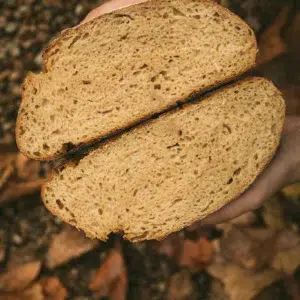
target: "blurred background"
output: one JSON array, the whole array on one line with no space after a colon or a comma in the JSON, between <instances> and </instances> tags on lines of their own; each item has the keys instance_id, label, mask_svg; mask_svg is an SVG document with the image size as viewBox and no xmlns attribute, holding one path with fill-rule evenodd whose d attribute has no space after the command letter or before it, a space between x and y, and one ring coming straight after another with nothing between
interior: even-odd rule
<instances>
[{"instance_id":1,"label":"blurred background","mask_svg":"<svg viewBox=\"0 0 300 300\"><path fill-rule=\"evenodd\" d=\"M257 300L300 300L300 184L295 184L277 193L260 209L222 225L200 228L195 225L171 236L160 242L146 242L132 245L113 235L107 243L87 239L82 233L60 221L45 209L40 198L40 187L50 165L29 160L18 152L15 142L14 130L18 107L21 99L21 84L28 71L40 72L42 61L41 55L43 47L64 29L78 24L89 11L103 2L99 0L0 0L0 300L37 300L140 299L146 299ZM232 10L249 23L256 32L260 49L257 67L252 73L272 79L285 96L288 114L300 114L300 0L220 0L220 4Z\"/></svg>"}]
</instances>

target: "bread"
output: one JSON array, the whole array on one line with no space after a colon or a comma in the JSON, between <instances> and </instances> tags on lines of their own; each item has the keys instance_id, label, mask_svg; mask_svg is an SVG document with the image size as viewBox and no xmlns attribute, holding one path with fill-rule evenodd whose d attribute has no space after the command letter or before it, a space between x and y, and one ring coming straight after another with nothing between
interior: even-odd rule
<instances>
[{"instance_id":1,"label":"bread","mask_svg":"<svg viewBox=\"0 0 300 300\"><path fill-rule=\"evenodd\" d=\"M257 51L254 33L241 19L222 7L211 1L205 0L153 0L116 11L99 17L78 27L66 31L45 50L44 57L44 72L37 74L29 74L23 86L23 99L19 112L16 129L17 142L20 150L26 155L32 158L50 160L66 153L69 149L102 138L139 122L174 105L178 102L186 100L192 94L199 93L228 81L246 71L254 65Z\"/></svg>"},{"instance_id":2,"label":"bread","mask_svg":"<svg viewBox=\"0 0 300 300\"><path fill-rule=\"evenodd\" d=\"M232 85L195 102L190 103L166 113L155 119L140 125L126 133L108 141L76 163L69 163L63 169L53 173L52 178L45 184L42 193L44 203L52 213L86 232L88 236L106 240L111 231L123 233L125 238L134 241L162 238L205 217L241 194L256 178L272 158L279 144L285 113L285 106L282 96L272 83L262 78L250 78Z\"/></svg>"}]
</instances>

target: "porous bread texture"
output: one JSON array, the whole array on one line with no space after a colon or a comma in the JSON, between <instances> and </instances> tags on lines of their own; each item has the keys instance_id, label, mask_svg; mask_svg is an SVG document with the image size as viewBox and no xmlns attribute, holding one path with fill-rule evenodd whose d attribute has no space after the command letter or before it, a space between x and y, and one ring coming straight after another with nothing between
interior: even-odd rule
<instances>
[{"instance_id":1,"label":"porous bread texture","mask_svg":"<svg viewBox=\"0 0 300 300\"><path fill-rule=\"evenodd\" d=\"M183 101L195 92L201 92L233 78L246 71L254 65L257 51L256 40L253 32L246 23L226 9L211 1L205 0L152 0L104 15L73 29L64 32L44 53L44 72L39 74L29 74L23 86L23 99L19 112L16 129L17 144L22 152L31 158L51 160L67 152L69 147L78 146L102 138L127 127L175 105L179 101Z\"/></svg>"},{"instance_id":2,"label":"porous bread texture","mask_svg":"<svg viewBox=\"0 0 300 300\"><path fill-rule=\"evenodd\" d=\"M171 111L126 133L104 144L75 164L69 164L62 170L54 174L43 188L43 202L53 214L86 232L88 236L106 240L111 232L122 232L125 238L134 241L153 239L160 239L193 223L212 213L242 193L256 178L272 158L279 144L285 116L285 106L282 96L272 83L262 78L250 78L223 89L198 102L186 104L183 108Z\"/></svg>"}]
</instances>

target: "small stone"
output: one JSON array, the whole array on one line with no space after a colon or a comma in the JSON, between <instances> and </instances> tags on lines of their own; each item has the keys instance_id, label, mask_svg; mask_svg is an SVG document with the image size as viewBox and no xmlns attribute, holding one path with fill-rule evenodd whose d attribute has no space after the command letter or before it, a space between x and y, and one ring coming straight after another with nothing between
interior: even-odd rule
<instances>
[{"instance_id":1,"label":"small stone","mask_svg":"<svg viewBox=\"0 0 300 300\"><path fill-rule=\"evenodd\" d=\"M75 14L79 16L80 14L81 16L84 11L84 9L83 5L79 4L78 4L75 9Z\"/></svg>"},{"instance_id":2,"label":"small stone","mask_svg":"<svg viewBox=\"0 0 300 300\"><path fill-rule=\"evenodd\" d=\"M23 240L21 236L17 234L15 234L12 236L12 240L15 245L21 245L23 242Z\"/></svg>"},{"instance_id":3,"label":"small stone","mask_svg":"<svg viewBox=\"0 0 300 300\"><path fill-rule=\"evenodd\" d=\"M14 33L17 29L17 24L15 23L9 22L5 28L5 31L9 34L10 34Z\"/></svg>"}]
</instances>

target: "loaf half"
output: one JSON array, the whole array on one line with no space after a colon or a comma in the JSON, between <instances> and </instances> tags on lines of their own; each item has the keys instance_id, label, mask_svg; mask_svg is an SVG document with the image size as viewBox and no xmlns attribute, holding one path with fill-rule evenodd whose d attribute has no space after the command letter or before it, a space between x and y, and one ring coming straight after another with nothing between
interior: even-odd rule
<instances>
[{"instance_id":1,"label":"loaf half","mask_svg":"<svg viewBox=\"0 0 300 300\"><path fill-rule=\"evenodd\" d=\"M199 93L229 80L243 73L254 65L257 51L256 42L253 32L241 19L210 0L152 0L104 15L73 29L66 31L48 47L44 54L44 72L37 74L29 74L23 86L23 99L19 112L16 131L18 146L23 153L32 158L50 160L64 154L69 148L99 139L132 125L184 100L194 93Z\"/></svg>"},{"instance_id":2,"label":"loaf half","mask_svg":"<svg viewBox=\"0 0 300 300\"><path fill-rule=\"evenodd\" d=\"M53 173L52 178L45 184L42 194L44 203L52 213L86 232L88 236L105 240L111 232L121 232L130 241L139 241L149 239L159 239L190 224L207 216L239 195L251 184L272 158L279 144L285 113L285 105L280 93L271 82L260 78L252 78L237 83L194 103L187 104L180 109L176 109L138 127L104 144L89 154L77 163L70 163L62 170Z\"/></svg>"}]
</instances>

